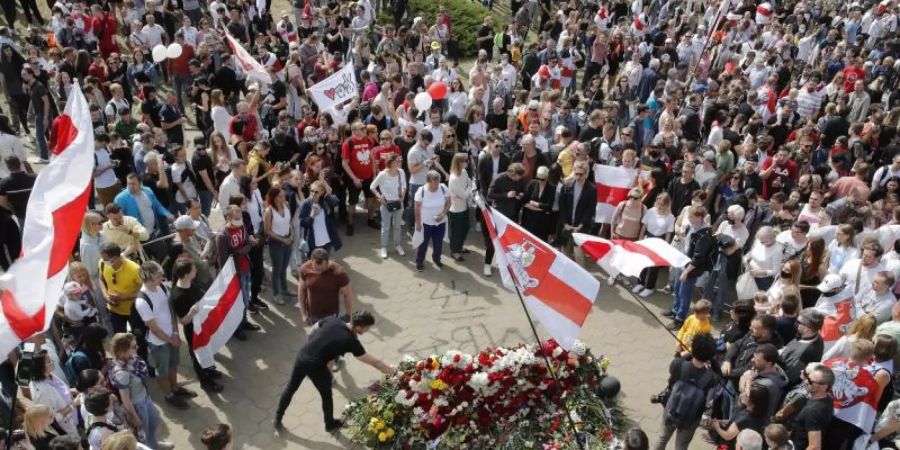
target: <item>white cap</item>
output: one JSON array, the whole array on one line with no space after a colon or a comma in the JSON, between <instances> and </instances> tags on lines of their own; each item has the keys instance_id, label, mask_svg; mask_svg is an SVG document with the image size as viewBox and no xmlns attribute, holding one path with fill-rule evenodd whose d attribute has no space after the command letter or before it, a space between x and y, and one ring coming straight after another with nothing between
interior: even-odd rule
<instances>
[{"instance_id":1,"label":"white cap","mask_svg":"<svg viewBox=\"0 0 900 450\"><path fill-rule=\"evenodd\" d=\"M823 280L817 287L818 290L824 293L830 292L843 286L844 282L841 276L837 274L827 274Z\"/></svg>"},{"instance_id":2,"label":"white cap","mask_svg":"<svg viewBox=\"0 0 900 450\"><path fill-rule=\"evenodd\" d=\"M178 231L187 229L194 230L199 226L192 218L187 215L181 215L175 220L174 224L174 228Z\"/></svg>"}]
</instances>

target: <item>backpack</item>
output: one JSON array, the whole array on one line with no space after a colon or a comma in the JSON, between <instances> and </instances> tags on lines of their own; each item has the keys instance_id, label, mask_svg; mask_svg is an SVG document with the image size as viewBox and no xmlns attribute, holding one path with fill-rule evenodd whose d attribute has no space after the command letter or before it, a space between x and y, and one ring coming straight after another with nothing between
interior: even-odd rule
<instances>
[{"instance_id":1,"label":"backpack","mask_svg":"<svg viewBox=\"0 0 900 450\"><path fill-rule=\"evenodd\" d=\"M144 300L145 304L146 303L152 312L154 308L152 300L149 297L144 291L140 291L137 297ZM159 287L163 292L168 299L169 296L169 290L164 284L160 284Z\"/></svg>"},{"instance_id":2,"label":"backpack","mask_svg":"<svg viewBox=\"0 0 900 450\"><path fill-rule=\"evenodd\" d=\"M686 377L691 364L691 361L683 361L680 371L680 378L674 384L665 407L665 423L680 426L687 425L698 420L706 405L706 386L711 382L712 372L709 368L698 379Z\"/></svg>"},{"instance_id":3,"label":"backpack","mask_svg":"<svg viewBox=\"0 0 900 450\"><path fill-rule=\"evenodd\" d=\"M75 366L75 358L87 358L87 354L81 351L76 351L70 355L64 364L63 369L65 376L69 386L76 386L78 377L78 372Z\"/></svg>"}]
</instances>

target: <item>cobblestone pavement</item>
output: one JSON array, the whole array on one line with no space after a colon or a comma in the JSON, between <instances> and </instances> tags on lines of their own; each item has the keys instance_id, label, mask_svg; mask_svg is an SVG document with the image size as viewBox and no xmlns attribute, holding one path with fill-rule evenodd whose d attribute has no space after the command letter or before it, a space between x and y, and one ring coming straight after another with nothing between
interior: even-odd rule
<instances>
[{"instance_id":1,"label":"cobblestone pavement","mask_svg":"<svg viewBox=\"0 0 900 450\"><path fill-rule=\"evenodd\" d=\"M349 269L356 300L354 308L367 308L376 315L376 326L361 339L367 351L393 365L405 354L422 357L452 349L473 352L488 345L510 345L534 341L516 294L503 288L496 273L490 279L482 276L481 234L472 232L467 241L472 251L462 264L444 257L445 268L439 272L428 262L424 273L416 273L412 253L408 248L405 258L392 253L386 261L377 256L378 232L358 226L356 235L345 240L345 247L335 258ZM200 434L205 426L220 421L230 423L235 429L237 449L298 449L335 450L353 447L345 436L325 433L318 395L310 382L303 382L283 420L287 431L277 434L270 425L281 389L287 381L297 351L306 338L308 330L299 323L299 310L293 306L270 305L271 309L253 317L264 330L252 334L247 342L232 341L217 357L219 369L226 373L224 393L209 396L201 391L184 356L180 373L187 378L187 386L201 392L188 411L179 411L160 403L165 422L159 434L181 449L200 448ZM601 276L601 291L581 337L594 351L612 358L611 373L622 381L621 401L631 419L642 426L653 442L659 426L662 409L648 402L649 395L658 391L665 383L666 369L674 349L674 341L633 298L623 286L610 287ZM349 357L344 369L336 375L334 384L335 408L338 413L349 400L361 394L367 385L380 375L376 370ZM649 306L656 313L671 300L661 292L650 299ZM261 297L269 299L268 286ZM698 437L693 446L703 448ZM540 326L538 332L547 337Z\"/></svg>"}]
</instances>

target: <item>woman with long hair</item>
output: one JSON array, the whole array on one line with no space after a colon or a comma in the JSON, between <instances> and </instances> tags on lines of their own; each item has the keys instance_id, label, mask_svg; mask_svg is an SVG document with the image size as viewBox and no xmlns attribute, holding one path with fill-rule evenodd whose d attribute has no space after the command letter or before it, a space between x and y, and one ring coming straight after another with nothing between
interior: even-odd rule
<instances>
[{"instance_id":1,"label":"woman with long hair","mask_svg":"<svg viewBox=\"0 0 900 450\"><path fill-rule=\"evenodd\" d=\"M214 130L222 135L226 143L230 141L229 121L233 118L226 108L224 92L220 89L213 89L210 94L210 109L209 114L212 121Z\"/></svg>"},{"instance_id":2,"label":"woman with long hair","mask_svg":"<svg viewBox=\"0 0 900 450\"><path fill-rule=\"evenodd\" d=\"M841 224L837 226L835 239L830 242L827 247L826 265L829 273L839 273L844 263L860 257L860 251L855 242L855 229L850 224Z\"/></svg>"},{"instance_id":3,"label":"woman with long hair","mask_svg":"<svg viewBox=\"0 0 900 450\"><path fill-rule=\"evenodd\" d=\"M449 82L449 89L446 98L448 109L448 114L454 114L456 117L461 118L465 117L466 108L469 102L467 91L464 86L461 79L457 78Z\"/></svg>"},{"instance_id":4,"label":"woman with long hair","mask_svg":"<svg viewBox=\"0 0 900 450\"><path fill-rule=\"evenodd\" d=\"M251 175L245 175L239 180L241 194L245 197L243 214L245 218L245 223L249 222L247 232L257 239L257 244L253 246L248 255L250 259L251 273L250 302L251 309L267 309L266 305L259 297L264 276L264 247L265 243L263 225L264 201L257 182Z\"/></svg>"},{"instance_id":5,"label":"woman with long hair","mask_svg":"<svg viewBox=\"0 0 900 450\"><path fill-rule=\"evenodd\" d=\"M74 261L69 264L69 279L79 284L87 290L81 295L86 298L85 303L93 306L97 308L99 318L102 325L111 329L111 324L108 309L105 301L100 301L101 297L99 281L99 272L97 271L92 275L89 270L89 266L83 262L79 261ZM99 268L99 260L93 267Z\"/></svg>"},{"instance_id":6,"label":"woman with long hair","mask_svg":"<svg viewBox=\"0 0 900 450\"><path fill-rule=\"evenodd\" d=\"M66 431L59 426L54 419L52 408L46 404L34 403L25 410L23 426L29 443L34 450L50 450L50 443L55 437L66 435Z\"/></svg>"},{"instance_id":7,"label":"woman with long hair","mask_svg":"<svg viewBox=\"0 0 900 450\"><path fill-rule=\"evenodd\" d=\"M668 193L662 192L656 197L654 206L645 213L642 219L643 229L643 235L639 238L651 237L664 239L666 242L670 242L674 233L674 226L675 218L671 210L671 199ZM632 290L632 292L639 295L644 298L649 297L655 290L659 269L658 267L649 267L641 272L638 282Z\"/></svg>"},{"instance_id":8,"label":"woman with long hair","mask_svg":"<svg viewBox=\"0 0 900 450\"><path fill-rule=\"evenodd\" d=\"M273 301L280 305L286 303L280 296L290 296L295 295L289 291L286 275L295 240L291 219L290 208L287 206L284 191L277 185L270 188L266 196L266 207L263 220L265 233L268 243L272 268L272 285Z\"/></svg>"},{"instance_id":9,"label":"woman with long hair","mask_svg":"<svg viewBox=\"0 0 900 450\"><path fill-rule=\"evenodd\" d=\"M800 294L803 308L813 307L822 293L816 287L822 280L828 270L828 265L826 259L826 252L824 240L820 237L816 236L809 239L804 255L800 258L801 272L800 282L801 288Z\"/></svg>"},{"instance_id":10,"label":"woman with long hair","mask_svg":"<svg viewBox=\"0 0 900 450\"><path fill-rule=\"evenodd\" d=\"M467 252L463 247L470 226L469 221L469 209L468 205L473 184L468 174L467 167L469 163L469 153L457 153L452 157L448 186L450 193L450 208L448 213L450 246L451 257L458 262L464 261L462 254Z\"/></svg>"},{"instance_id":11,"label":"woman with long hair","mask_svg":"<svg viewBox=\"0 0 900 450\"><path fill-rule=\"evenodd\" d=\"M852 349L855 343L861 340L871 341L874 338L877 325L876 318L870 314L866 314L859 317L850 326L843 337L842 335L829 349L825 351L822 357L823 361L836 357L851 358Z\"/></svg>"},{"instance_id":12,"label":"woman with long hair","mask_svg":"<svg viewBox=\"0 0 900 450\"><path fill-rule=\"evenodd\" d=\"M888 404L893 398L893 390L891 385L894 369L894 357L896 354L898 346L897 342L889 335L883 334L878 334L874 337L872 354L870 360L872 361L866 365L866 369L870 371L878 384L878 391L877 398L879 399L877 411L881 413L885 410Z\"/></svg>"},{"instance_id":13,"label":"woman with long hair","mask_svg":"<svg viewBox=\"0 0 900 450\"><path fill-rule=\"evenodd\" d=\"M31 392L31 398L33 402L49 406L52 412L54 420L64 432L64 434L78 435L78 415L77 410L79 406L73 397L68 384L54 374L54 363L48 354L47 350L41 350L35 354L31 362L31 379L29 383L29 388Z\"/></svg>"},{"instance_id":14,"label":"woman with long hair","mask_svg":"<svg viewBox=\"0 0 900 450\"><path fill-rule=\"evenodd\" d=\"M238 159L237 153L233 147L228 142L224 135L217 131L210 133L209 142L209 148L208 152L215 164L215 187L218 189L225 177L227 177L231 170L230 163Z\"/></svg>"},{"instance_id":15,"label":"woman with long hair","mask_svg":"<svg viewBox=\"0 0 900 450\"><path fill-rule=\"evenodd\" d=\"M800 291L800 281L802 274L800 262L795 259L782 263L780 272L769 289L766 292L771 303L774 305L780 304L782 296L786 294L792 294L799 295Z\"/></svg>"},{"instance_id":16,"label":"woman with long hair","mask_svg":"<svg viewBox=\"0 0 900 450\"><path fill-rule=\"evenodd\" d=\"M299 218L310 252L318 247L328 250L330 254L340 249L342 245L337 228L336 218L338 213L339 201L337 197L332 194L332 190L328 183L321 179L317 179L310 185L309 195L300 206L299 213Z\"/></svg>"},{"instance_id":17,"label":"woman with long hair","mask_svg":"<svg viewBox=\"0 0 900 450\"><path fill-rule=\"evenodd\" d=\"M402 246L401 233L401 227L403 212L403 202L406 192L406 174L400 167L402 163L401 157L394 153L387 153L386 168L378 173L371 184L371 189L380 205L381 223L380 241L381 245L379 254L382 259L386 259L388 255L387 251L388 243L393 231L393 241L398 255L403 256L405 252Z\"/></svg>"},{"instance_id":18,"label":"woman with long hair","mask_svg":"<svg viewBox=\"0 0 900 450\"><path fill-rule=\"evenodd\" d=\"M740 432L746 429L753 430L761 434L768 418L767 414L770 404L768 389L759 383L753 382L746 391L739 394L739 400L742 407L726 424L716 420L712 420L710 429L732 449Z\"/></svg>"}]
</instances>

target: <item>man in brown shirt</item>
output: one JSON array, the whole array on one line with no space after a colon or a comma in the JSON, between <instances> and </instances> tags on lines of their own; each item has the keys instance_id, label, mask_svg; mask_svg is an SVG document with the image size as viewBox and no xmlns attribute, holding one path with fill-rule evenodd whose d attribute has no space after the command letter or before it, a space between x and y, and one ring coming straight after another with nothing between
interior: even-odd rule
<instances>
[{"instance_id":1,"label":"man in brown shirt","mask_svg":"<svg viewBox=\"0 0 900 450\"><path fill-rule=\"evenodd\" d=\"M321 248L312 251L309 261L305 262L300 268L298 292L298 300L303 321L309 326L325 318L339 315L340 309L340 297L343 296L345 313L348 318L352 313L352 302L353 294L348 274L340 264L330 261L328 251Z\"/></svg>"}]
</instances>

